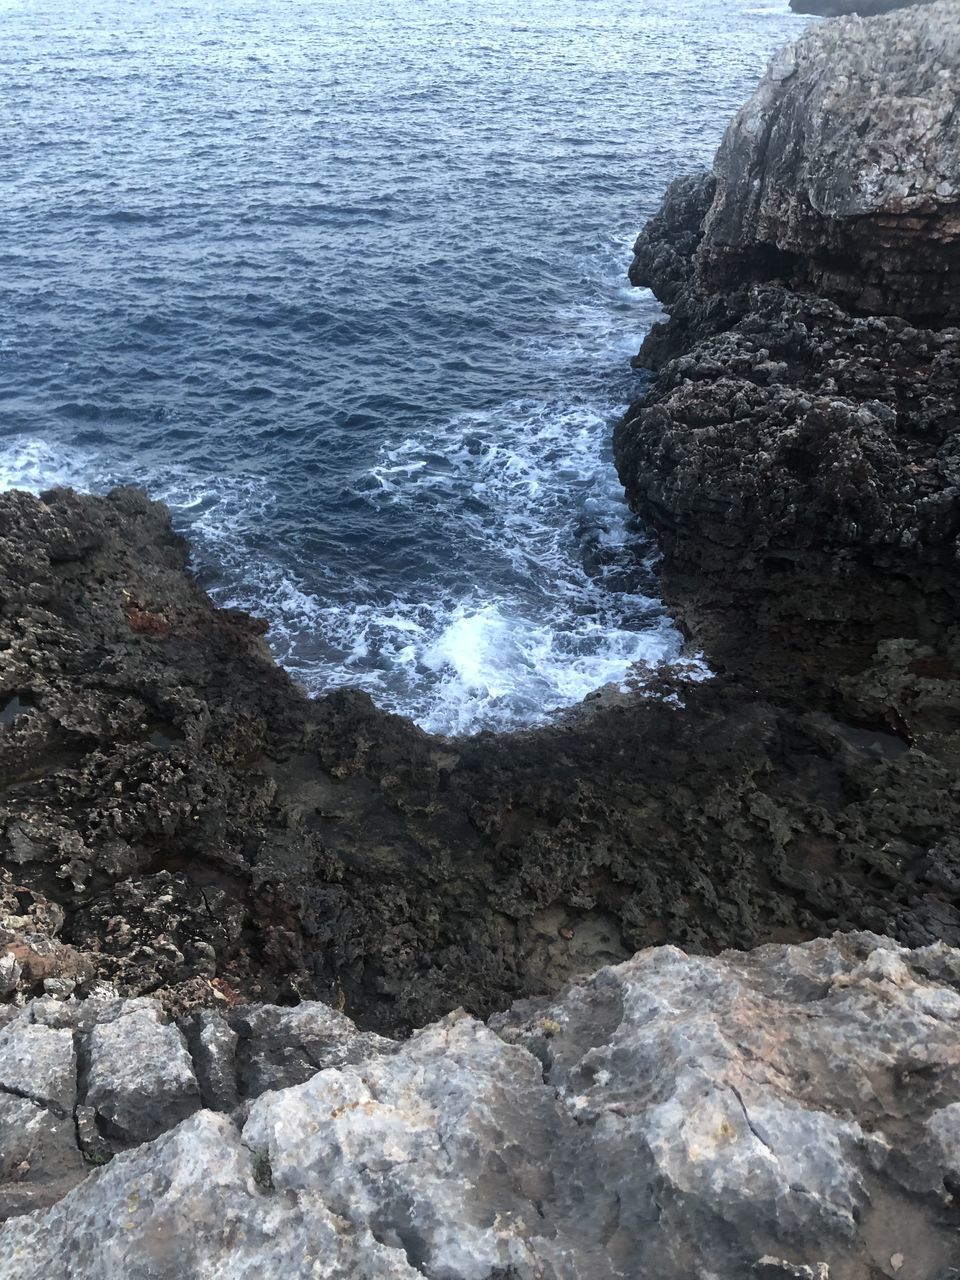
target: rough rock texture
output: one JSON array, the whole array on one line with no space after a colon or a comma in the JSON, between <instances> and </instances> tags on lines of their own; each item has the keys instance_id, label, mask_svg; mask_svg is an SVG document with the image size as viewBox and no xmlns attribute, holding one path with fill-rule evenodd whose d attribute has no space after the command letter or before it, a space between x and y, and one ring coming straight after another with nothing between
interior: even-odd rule
<instances>
[{"instance_id":1,"label":"rough rock texture","mask_svg":"<svg viewBox=\"0 0 960 1280\"><path fill-rule=\"evenodd\" d=\"M566 1280L656 1276L660 1280L734 1280L800 1277L834 1280L947 1280L958 1260L960 1172L960 954L939 944L911 953L873 935L861 934L710 959L658 947L576 985L557 1000L525 1001L485 1027L462 1013L451 1014L385 1054L372 1045L358 1059L332 1063L300 1085L264 1093L234 1119L203 1110L153 1142L118 1157L51 1208L11 1221L0 1232L0 1277L21 1280L247 1277L286 1274L321 1277L429 1277L433 1280Z\"/></svg>"},{"instance_id":2,"label":"rough rock texture","mask_svg":"<svg viewBox=\"0 0 960 1280\"><path fill-rule=\"evenodd\" d=\"M903 667L939 673L948 705L927 706L907 737L928 742L955 721L960 515L960 299L958 295L960 124L956 111L960 42L960 7L951 1L868 22L853 20L817 27L776 59L760 88L729 128L710 175L680 180L668 191L662 210L639 237L630 278L653 289L672 314L646 341L638 363L658 371L646 397L633 406L616 433L617 462L632 503L657 529L665 554L661 584L682 623L713 662L798 705L840 707L855 720L872 700L865 686L890 688L889 659L897 651ZM901 713L891 705L881 715L896 731Z\"/></svg>"},{"instance_id":3,"label":"rough rock texture","mask_svg":"<svg viewBox=\"0 0 960 1280\"><path fill-rule=\"evenodd\" d=\"M239 1007L222 1013L207 1009L183 1016L180 1027L166 1017L157 1001L146 997L124 999L101 983L85 1000L38 998L17 1009L8 1006L0 1034L0 1219L57 1201L94 1167L107 1163L116 1153L158 1137L201 1108L232 1113L266 1090L284 1088L306 1081L319 1070L396 1050L395 1042L357 1031L350 1019L322 1004L306 1001L294 1009L271 1006Z\"/></svg>"},{"instance_id":4,"label":"rough rock texture","mask_svg":"<svg viewBox=\"0 0 960 1280\"><path fill-rule=\"evenodd\" d=\"M849 19L817 27L775 58L762 84L728 129L715 161L716 193L706 217L696 270L704 292L716 292L749 280L779 279L796 289L811 290L864 314L893 313L924 323L960 314L960 123L956 110L960 64L960 11L955 0L945 0L871 22Z\"/></svg>"},{"instance_id":5,"label":"rough rock texture","mask_svg":"<svg viewBox=\"0 0 960 1280\"><path fill-rule=\"evenodd\" d=\"M941 938L960 945L960 798L954 785L960 726L955 650L938 634L893 636L863 670L849 669L844 693L805 702L782 697L781 661L768 649L766 687L735 672L703 685L652 672L636 695L599 697L542 731L460 740L436 739L346 690L310 703L268 659L252 622L216 610L184 572L184 551L163 508L128 490L105 497L0 495L0 716L16 697L19 710L0 731L0 846L7 871L0 920L0 963L11 996L84 994L105 979L126 996L153 996L169 1011L317 997L343 1006L366 1030L407 1030L460 1005L481 1016L662 940L704 950L801 939L840 928L869 928L918 946ZM785 668L820 675L820 650L811 646L807 660Z\"/></svg>"}]
</instances>

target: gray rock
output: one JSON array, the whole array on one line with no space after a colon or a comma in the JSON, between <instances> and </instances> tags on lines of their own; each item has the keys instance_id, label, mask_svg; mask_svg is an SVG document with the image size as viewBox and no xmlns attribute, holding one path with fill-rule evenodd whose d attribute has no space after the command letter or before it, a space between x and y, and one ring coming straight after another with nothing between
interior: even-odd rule
<instances>
[{"instance_id":1,"label":"gray rock","mask_svg":"<svg viewBox=\"0 0 960 1280\"><path fill-rule=\"evenodd\" d=\"M715 160L716 194L705 220L699 267L705 285L714 292L749 279L781 278L861 312L899 315L926 320L957 315L960 310L960 125L956 118L956 74L960 61L960 11L954 0L942 0L867 22L852 18L818 26L775 58L761 86L730 125Z\"/></svg>"},{"instance_id":2,"label":"gray rock","mask_svg":"<svg viewBox=\"0 0 960 1280\"><path fill-rule=\"evenodd\" d=\"M108 1134L128 1142L145 1141L171 1127L200 1107L200 1093L184 1037L176 1025L165 1023L160 1006L149 999L131 1000L113 1020L96 1023L88 1033L86 1053L88 1060L86 1103L95 1108L100 1122Z\"/></svg>"},{"instance_id":3,"label":"gray rock","mask_svg":"<svg viewBox=\"0 0 960 1280\"><path fill-rule=\"evenodd\" d=\"M44 1216L36 1213L9 1223L3 1234L0 1274L6 1280L78 1280L81 1276L106 1280L256 1280L284 1276L315 1280L405 1280L419 1275L399 1254L331 1213L319 1196L287 1197L266 1193L254 1178L254 1158L229 1120L204 1110L149 1146L119 1157Z\"/></svg>"},{"instance_id":4,"label":"gray rock","mask_svg":"<svg viewBox=\"0 0 960 1280\"><path fill-rule=\"evenodd\" d=\"M57 1202L83 1178L86 1168L77 1147L72 1116L56 1112L32 1099L0 1092L0 1219L27 1212Z\"/></svg>"},{"instance_id":5,"label":"gray rock","mask_svg":"<svg viewBox=\"0 0 960 1280\"><path fill-rule=\"evenodd\" d=\"M232 1111L240 1101L236 1078L236 1056L237 1034L217 1012L202 1009L195 1017L187 1029L188 1041L192 1054L203 1106L213 1110Z\"/></svg>"},{"instance_id":6,"label":"gray rock","mask_svg":"<svg viewBox=\"0 0 960 1280\"><path fill-rule=\"evenodd\" d=\"M351 1019L320 1002L307 1001L290 1008L271 1005L251 1006L237 1010L231 1016L231 1023L238 1035L237 1066L241 1095L246 1098L256 1097L266 1090L283 1088L303 1082L323 1068L358 1061L374 1053L393 1051L396 1043L377 1035L359 1034Z\"/></svg>"},{"instance_id":7,"label":"gray rock","mask_svg":"<svg viewBox=\"0 0 960 1280\"><path fill-rule=\"evenodd\" d=\"M21 1017L0 1030L0 1090L30 1098L65 1115L71 1113L76 1101L77 1060L72 1031L65 1029L57 1029L27 1022Z\"/></svg>"},{"instance_id":8,"label":"gray rock","mask_svg":"<svg viewBox=\"0 0 960 1280\"><path fill-rule=\"evenodd\" d=\"M1 1280L223 1278L284 1274L311 1276L427 1276L434 1280L748 1280L878 1280L945 1280L957 1256L960 1211L955 1200L960 1104L960 955L941 944L910 952L879 936L863 933L712 958L688 956L670 946L649 950L573 986L559 998L523 1001L486 1025L454 1013L387 1052L323 1069L301 1084L264 1093L250 1105L241 1133L226 1119L203 1111L89 1178L54 1207L10 1222L0 1232Z\"/></svg>"}]
</instances>

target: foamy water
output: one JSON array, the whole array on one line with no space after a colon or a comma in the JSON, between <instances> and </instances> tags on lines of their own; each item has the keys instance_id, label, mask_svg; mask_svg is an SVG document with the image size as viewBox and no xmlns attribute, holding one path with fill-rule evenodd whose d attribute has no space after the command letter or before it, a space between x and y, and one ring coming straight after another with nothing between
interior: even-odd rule
<instances>
[{"instance_id":1,"label":"foamy water","mask_svg":"<svg viewBox=\"0 0 960 1280\"><path fill-rule=\"evenodd\" d=\"M313 693L354 684L433 731L455 733L533 725L605 684L627 681L634 663L676 659L680 643L657 598L652 542L627 509L609 457L613 421L643 384L628 364L657 308L625 282L631 239L673 175L709 161L727 119L756 81L770 52L804 25L780 3L760 7L736 0L652 0L648 5L535 0L521 11L505 1L380 5L357 0L214 0L166 7L109 0L81 14L50 0L5 9L0 131L13 176L0 193L0 484L38 490L61 482L92 491L134 482L168 503L194 547L196 568L215 598L267 618L274 653Z\"/></svg>"}]
</instances>

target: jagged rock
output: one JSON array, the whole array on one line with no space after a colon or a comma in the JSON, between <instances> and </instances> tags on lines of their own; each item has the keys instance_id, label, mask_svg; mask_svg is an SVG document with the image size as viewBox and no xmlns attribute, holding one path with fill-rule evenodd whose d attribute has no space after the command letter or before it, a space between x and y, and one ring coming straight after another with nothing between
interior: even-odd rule
<instances>
[{"instance_id":1,"label":"jagged rock","mask_svg":"<svg viewBox=\"0 0 960 1280\"><path fill-rule=\"evenodd\" d=\"M87 1076L85 1102L94 1108L105 1133L127 1143L152 1139L200 1107L200 1091L183 1035L175 1025L164 1023L161 1007L154 1001L144 999L123 1003L114 1018L93 1024L86 1037Z\"/></svg>"},{"instance_id":2,"label":"jagged rock","mask_svg":"<svg viewBox=\"0 0 960 1280\"><path fill-rule=\"evenodd\" d=\"M21 1018L0 1029L0 1090L26 1097L66 1114L71 1113L76 1103L77 1058L72 1031L28 1022Z\"/></svg>"},{"instance_id":3,"label":"jagged rock","mask_svg":"<svg viewBox=\"0 0 960 1280\"><path fill-rule=\"evenodd\" d=\"M81 1180L85 1172L85 1165L77 1144L73 1116L27 1097L0 1091L0 1220L57 1202Z\"/></svg>"},{"instance_id":4,"label":"jagged rock","mask_svg":"<svg viewBox=\"0 0 960 1280\"><path fill-rule=\"evenodd\" d=\"M522 1002L487 1026L455 1013L387 1053L319 1071L303 1084L260 1095L239 1133L230 1122L204 1111L95 1174L53 1208L8 1222L0 1232L0 1278L22 1280L237 1277L274 1274L280 1257L295 1258L301 1275L353 1277L424 1275L440 1280L642 1280L743 1280L747 1277L946 1280L955 1261L960 1214L955 1198L960 1104L960 954L939 944L912 953L871 934L853 934L793 947L771 946L712 959L657 947L575 985L560 998Z\"/></svg>"},{"instance_id":5,"label":"jagged rock","mask_svg":"<svg viewBox=\"0 0 960 1280\"><path fill-rule=\"evenodd\" d=\"M748 645L712 633L711 648L744 658L764 652L764 680L688 683L679 673L647 673L635 696L593 701L538 732L455 741L432 738L350 690L311 703L263 656L261 638L215 610L184 570L184 553L162 508L125 489L105 498L0 494L0 649L5 650L4 688L32 701L31 710L0 730L0 858L24 823L60 861L21 862L0 887L0 911L13 932L55 943L54 968L21 973L8 996L38 995L47 979L74 981L81 1000L39 1001L47 1025L73 1026L80 1009L110 1000L104 981L125 997L148 993L177 1017L200 1007L231 1012L264 998L284 1004L325 996L370 1031L407 1031L461 1004L480 1015L663 940L706 951L866 925L918 946L940 936L960 943L960 901L942 853L960 818L950 761L960 752L956 659L934 628L865 669L849 662L875 635L842 652L842 671L792 623L767 647L750 605L733 613L749 623ZM790 708L772 701L790 671L841 678L822 697L811 676ZM130 597L177 623L168 636L131 628ZM908 588L900 574L873 591L866 582L833 601L894 600ZM941 395L934 362L904 337L905 360L924 359L931 406ZM889 467L883 476L901 514L912 500ZM720 579L703 570L691 583L691 607ZM933 455L918 434L914 455L921 466ZM915 874L894 872L886 846ZM291 1042L301 1074L314 1064ZM945 427L930 410L930 441ZM814 570L803 601L817 602ZM783 636L797 638L785 661ZM909 400L907 370L896 374ZM745 455L749 475L763 470Z\"/></svg>"},{"instance_id":6,"label":"jagged rock","mask_svg":"<svg viewBox=\"0 0 960 1280\"><path fill-rule=\"evenodd\" d=\"M956 119L956 74L960 61L960 13L954 0L944 0L869 22L849 19L819 26L775 58L761 86L728 128L715 161L716 193L704 221L704 237L696 258L703 292L716 293L747 280L779 279L794 289L811 290L864 314L895 314L926 323L960 315L960 126Z\"/></svg>"},{"instance_id":7,"label":"jagged rock","mask_svg":"<svg viewBox=\"0 0 960 1280\"><path fill-rule=\"evenodd\" d=\"M175 1280L186 1276L200 1280L255 1280L265 1277L292 1275L316 1280L406 1280L418 1274L395 1251L380 1244L367 1232L357 1237L343 1221L327 1210L319 1196L292 1200L275 1195L255 1180L254 1159L229 1119L203 1111L151 1145L119 1157L52 1210L45 1224L36 1215L9 1225L0 1264L0 1274L8 1280L45 1276L45 1280Z\"/></svg>"},{"instance_id":8,"label":"jagged rock","mask_svg":"<svg viewBox=\"0 0 960 1280\"><path fill-rule=\"evenodd\" d=\"M237 1034L220 1015L210 1010L202 1010L191 1019L186 1032L197 1077L202 1103L205 1108L221 1111L231 1111L239 1105L240 1095L238 1090L236 1060Z\"/></svg>"},{"instance_id":9,"label":"jagged rock","mask_svg":"<svg viewBox=\"0 0 960 1280\"><path fill-rule=\"evenodd\" d=\"M714 665L799 706L840 706L851 719L867 720L867 703L889 729L907 724L890 711L897 699L866 694L867 685L893 690L883 669L898 643L942 671L945 703L906 739L930 742L957 699L954 626L960 605L960 461L956 407L960 381L960 258L960 140L952 85L960 59L960 8L936 2L873 22L851 20L814 28L776 59L759 89L728 130L711 174L674 184L653 222L638 239L631 278L652 288L671 310L670 321L651 332L638 359L658 375L616 430L616 461L632 505L657 529L663 546L662 591L692 642L703 646Z\"/></svg>"},{"instance_id":10,"label":"jagged rock","mask_svg":"<svg viewBox=\"0 0 960 1280\"><path fill-rule=\"evenodd\" d=\"M231 1016L231 1022L239 1037L236 1054L239 1085L243 1097L254 1098L266 1090L283 1088L306 1081L322 1068L358 1061L373 1054L390 1051L396 1046L382 1037L368 1034L358 1035L356 1027L348 1018L320 1002L305 1002L296 1007L258 1006L236 1010Z\"/></svg>"}]
</instances>

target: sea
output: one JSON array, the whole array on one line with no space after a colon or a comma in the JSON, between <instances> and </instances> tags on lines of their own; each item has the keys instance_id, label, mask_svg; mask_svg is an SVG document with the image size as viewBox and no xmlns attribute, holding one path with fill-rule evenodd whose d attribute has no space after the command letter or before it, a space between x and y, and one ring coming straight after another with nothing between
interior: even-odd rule
<instances>
[{"instance_id":1,"label":"sea","mask_svg":"<svg viewBox=\"0 0 960 1280\"><path fill-rule=\"evenodd\" d=\"M312 695L351 685L438 734L514 730L540 723L604 685L621 685L644 664L676 661L682 644L657 595L655 541L628 509L611 460L611 427L646 378L629 364L659 310L653 298L626 281L632 242L673 176L709 165L727 122L757 84L771 55L807 24L775 0L0 0L0 488L105 490L132 482L167 503L193 548L193 568L215 599L267 619L274 655Z\"/></svg>"}]
</instances>

